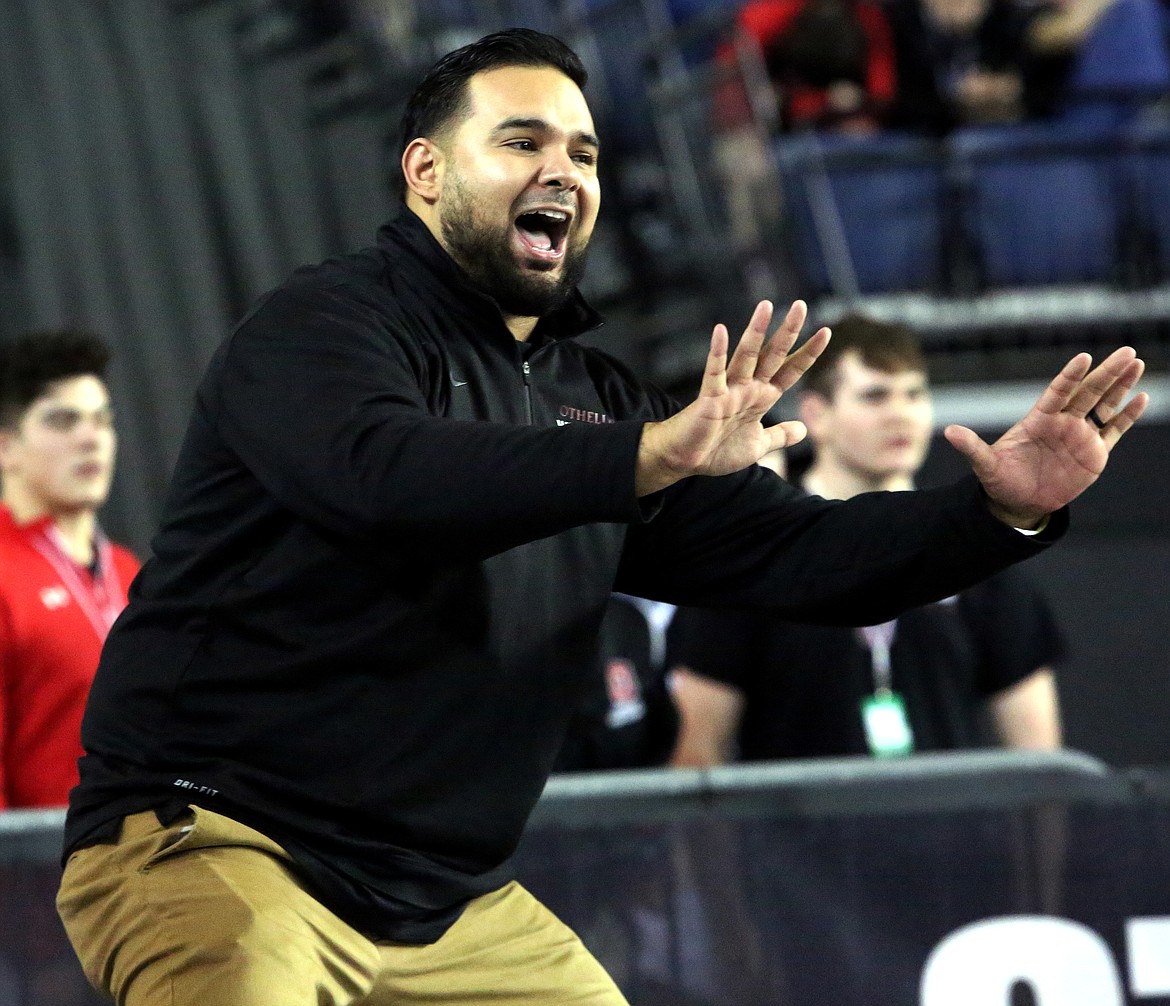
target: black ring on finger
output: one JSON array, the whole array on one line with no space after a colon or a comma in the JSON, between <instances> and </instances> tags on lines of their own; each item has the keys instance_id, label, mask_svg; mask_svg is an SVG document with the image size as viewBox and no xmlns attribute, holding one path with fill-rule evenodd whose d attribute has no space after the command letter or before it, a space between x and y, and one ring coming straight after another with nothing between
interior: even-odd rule
<instances>
[{"instance_id":1,"label":"black ring on finger","mask_svg":"<svg viewBox=\"0 0 1170 1006\"><path fill-rule=\"evenodd\" d=\"M1099 429L1103 428L1107 423L1101 419L1095 407L1090 409L1085 417Z\"/></svg>"}]
</instances>

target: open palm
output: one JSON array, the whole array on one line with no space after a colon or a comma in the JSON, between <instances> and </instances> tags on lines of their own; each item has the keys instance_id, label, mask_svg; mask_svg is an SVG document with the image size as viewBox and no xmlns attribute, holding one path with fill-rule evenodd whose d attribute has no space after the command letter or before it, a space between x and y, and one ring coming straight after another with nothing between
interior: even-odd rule
<instances>
[{"instance_id":1,"label":"open palm","mask_svg":"<svg viewBox=\"0 0 1170 1006\"><path fill-rule=\"evenodd\" d=\"M766 337L773 310L771 302L760 301L728 364L727 357L729 338L725 325L715 326L699 395L696 400L667 422L671 436L668 458L671 466L692 474L723 475L748 467L769 451L796 443L805 436L804 424L793 421L766 428L761 421L785 391L792 386L814 361L830 340L828 329L821 329L794 353L790 353L807 315L805 303L796 300L770 339Z\"/></svg>"},{"instance_id":2,"label":"open palm","mask_svg":"<svg viewBox=\"0 0 1170 1006\"><path fill-rule=\"evenodd\" d=\"M1141 392L1122 405L1144 370L1144 364L1131 347L1121 347L1092 371L1089 354L1077 354L1056 376L1027 415L990 446L966 427L952 426L945 430L946 439L966 456L984 487L995 515L1016 527L1032 527L1046 516L1071 502L1093 483L1105 469L1110 451L1144 411L1149 397Z\"/></svg>"}]
</instances>

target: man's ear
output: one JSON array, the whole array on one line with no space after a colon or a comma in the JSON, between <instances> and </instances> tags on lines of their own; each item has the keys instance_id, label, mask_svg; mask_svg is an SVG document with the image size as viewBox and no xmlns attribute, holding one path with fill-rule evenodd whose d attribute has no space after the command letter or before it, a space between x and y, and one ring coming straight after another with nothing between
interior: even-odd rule
<instances>
[{"instance_id":1,"label":"man's ear","mask_svg":"<svg viewBox=\"0 0 1170 1006\"><path fill-rule=\"evenodd\" d=\"M805 390L801 393L799 405L799 418L807 427L811 438L815 438L819 432L830 406L828 399L818 392Z\"/></svg>"},{"instance_id":2,"label":"man's ear","mask_svg":"<svg viewBox=\"0 0 1170 1006\"><path fill-rule=\"evenodd\" d=\"M15 431L4 427L0 427L0 474L8 467L12 453L12 447L15 436Z\"/></svg>"},{"instance_id":3,"label":"man's ear","mask_svg":"<svg viewBox=\"0 0 1170 1006\"><path fill-rule=\"evenodd\" d=\"M407 145L402 158L402 169L408 193L413 193L429 205L433 205L438 199L441 193L443 177L445 169L445 158L441 149L429 139L420 137L413 140Z\"/></svg>"}]
</instances>

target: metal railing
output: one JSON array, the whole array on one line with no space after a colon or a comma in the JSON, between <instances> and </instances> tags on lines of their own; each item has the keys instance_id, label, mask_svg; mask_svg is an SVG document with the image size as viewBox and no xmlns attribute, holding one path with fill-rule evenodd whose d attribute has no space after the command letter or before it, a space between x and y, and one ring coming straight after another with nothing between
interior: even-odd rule
<instances>
[{"instance_id":1,"label":"metal railing","mask_svg":"<svg viewBox=\"0 0 1170 1006\"><path fill-rule=\"evenodd\" d=\"M870 1006L877 1002L934 1004L918 988L961 987L978 977L1004 970L1004 981L1030 984L1036 1000L1058 1006L1127 1006L1135 998L1084 999L1052 987L1054 953L1075 961L1086 929L1100 932L1092 965L1118 991L1124 981L1118 961L1135 960L1135 997L1156 988L1158 955L1170 948L1170 866L1161 855L1170 821L1170 777L1154 772L1118 772L1076 750L1045 753L973 751L884 760L858 758L732 766L709 770L615 772L554 777L539 802L515 860L518 879L580 934L635 1006L743 1004ZM0 1006L95 1006L100 1000L87 987L53 912L63 810L0 812ZM1011 946L1036 944L1035 974L976 951L986 932ZM969 938L973 952L955 958L954 945Z\"/></svg>"}]
</instances>

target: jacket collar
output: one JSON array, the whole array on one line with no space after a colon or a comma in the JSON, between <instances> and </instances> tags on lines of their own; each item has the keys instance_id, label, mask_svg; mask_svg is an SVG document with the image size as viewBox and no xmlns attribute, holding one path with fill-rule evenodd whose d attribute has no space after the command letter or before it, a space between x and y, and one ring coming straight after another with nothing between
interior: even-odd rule
<instances>
[{"instance_id":1,"label":"jacket collar","mask_svg":"<svg viewBox=\"0 0 1170 1006\"><path fill-rule=\"evenodd\" d=\"M49 527L53 522L53 517L48 514L43 514L23 523L18 522L7 504L0 502L0 529L10 531L17 531L23 534L33 534Z\"/></svg>"},{"instance_id":2,"label":"jacket collar","mask_svg":"<svg viewBox=\"0 0 1170 1006\"><path fill-rule=\"evenodd\" d=\"M393 250L413 257L451 293L456 303L472 306L475 313L488 317L498 323L502 316L497 302L471 283L466 274L450 256L419 217L403 204L397 215L379 229L377 239L379 248L388 251ZM589 305L578 289L574 288L566 303L539 321L530 343L535 344L546 339L570 338L600 327L604 322L603 317Z\"/></svg>"}]
</instances>

